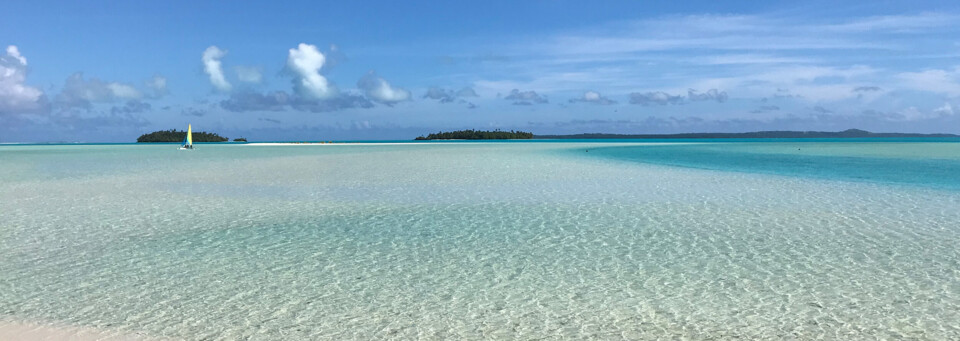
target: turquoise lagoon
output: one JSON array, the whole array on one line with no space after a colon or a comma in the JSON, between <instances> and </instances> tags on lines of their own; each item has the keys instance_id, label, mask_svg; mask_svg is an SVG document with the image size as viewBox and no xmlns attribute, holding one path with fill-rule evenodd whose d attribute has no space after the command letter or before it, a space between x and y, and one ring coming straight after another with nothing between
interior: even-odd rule
<instances>
[{"instance_id":1,"label":"turquoise lagoon","mask_svg":"<svg viewBox=\"0 0 960 341\"><path fill-rule=\"evenodd\" d=\"M903 140L814 140L637 142L606 141L362 144L301 146L199 145L195 151L178 151L174 145L0 145L0 320L27 321L188 340L438 339L959 339L960 335L960 146L957 140L907 139Z\"/></svg>"}]
</instances>

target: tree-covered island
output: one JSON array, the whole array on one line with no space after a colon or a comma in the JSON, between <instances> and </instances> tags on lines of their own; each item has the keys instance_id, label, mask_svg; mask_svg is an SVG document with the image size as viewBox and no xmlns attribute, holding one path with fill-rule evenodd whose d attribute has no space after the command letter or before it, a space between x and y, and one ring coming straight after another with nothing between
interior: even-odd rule
<instances>
[{"instance_id":1,"label":"tree-covered island","mask_svg":"<svg viewBox=\"0 0 960 341\"><path fill-rule=\"evenodd\" d=\"M184 140L186 136L186 131L176 130L173 129L167 130L158 131L142 135L137 140L138 143L169 142L180 142ZM225 142L229 140L228 138L220 136L214 133L200 132L194 131L192 135L193 142Z\"/></svg>"},{"instance_id":2,"label":"tree-covered island","mask_svg":"<svg viewBox=\"0 0 960 341\"><path fill-rule=\"evenodd\" d=\"M534 136L531 132L513 131L506 131L496 130L492 131L470 130L460 130L458 131L432 133L425 136L420 136L414 139L417 140L433 140L452 139L475 140L504 139L530 139Z\"/></svg>"}]
</instances>

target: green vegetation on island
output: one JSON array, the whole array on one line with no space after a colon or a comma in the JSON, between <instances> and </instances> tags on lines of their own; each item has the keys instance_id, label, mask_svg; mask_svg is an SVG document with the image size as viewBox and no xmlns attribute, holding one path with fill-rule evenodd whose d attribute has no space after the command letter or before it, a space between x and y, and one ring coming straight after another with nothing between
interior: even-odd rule
<instances>
[{"instance_id":1,"label":"green vegetation on island","mask_svg":"<svg viewBox=\"0 0 960 341\"><path fill-rule=\"evenodd\" d=\"M176 130L173 129L169 130L158 131L142 135L137 140L138 143L167 142L182 142L186 136L186 131ZM220 136L214 133L200 132L193 131L192 136L193 142L224 142L229 140L228 138Z\"/></svg>"},{"instance_id":2,"label":"green vegetation on island","mask_svg":"<svg viewBox=\"0 0 960 341\"><path fill-rule=\"evenodd\" d=\"M469 130L460 130L458 131L433 133L426 136L420 136L414 139L417 140L426 140L449 139L478 140L501 139L530 139L534 136L531 132L513 131L505 131L497 130L491 131Z\"/></svg>"},{"instance_id":3,"label":"green vegetation on island","mask_svg":"<svg viewBox=\"0 0 960 341\"><path fill-rule=\"evenodd\" d=\"M247 142L247 139L242 137L238 138L233 139L233 142Z\"/></svg>"},{"instance_id":4,"label":"green vegetation on island","mask_svg":"<svg viewBox=\"0 0 960 341\"><path fill-rule=\"evenodd\" d=\"M838 132L802 131L767 131L736 133L691 133L669 134L616 134L594 133L567 135L536 135L536 139L671 139L724 138L861 138L884 137L960 137L960 135L948 134L927 134L905 133L877 133L856 129L850 129Z\"/></svg>"}]
</instances>

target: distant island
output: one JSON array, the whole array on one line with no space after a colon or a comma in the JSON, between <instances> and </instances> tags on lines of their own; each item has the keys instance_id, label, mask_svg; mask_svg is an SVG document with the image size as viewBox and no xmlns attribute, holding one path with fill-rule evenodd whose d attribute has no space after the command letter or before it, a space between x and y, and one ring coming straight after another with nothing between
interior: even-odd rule
<instances>
[{"instance_id":1,"label":"distant island","mask_svg":"<svg viewBox=\"0 0 960 341\"><path fill-rule=\"evenodd\" d=\"M167 130L158 131L142 135L137 140L138 143L171 142L180 142L184 140L186 136L186 131L176 130L173 129ZM228 138L220 136L214 133L200 132L193 131L192 136L193 142L225 142L229 140Z\"/></svg>"},{"instance_id":2,"label":"distant island","mask_svg":"<svg viewBox=\"0 0 960 341\"><path fill-rule=\"evenodd\" d=\"M729 138L860 138L883 137L960 137L960 135L948 134L883 133L877 133L856 129L849 129L838 132L802 131L767 131L736 133L691 133L669 134L615 134L591 133L568 135L535 135L534 139L687 139L710 138L720 139Z\"/></svg>"},{"instance_id":3,"label":"distant island","mask_svg":"<svg viewBox=\"0 0 960 341\"><path fill-rule=\"evenodd\" d=\"M417 140L443 140L452 139L475 140L506 139L530 139L534 137L533 133L518 131L503 131L497 130L491 131L469 130L460 130L458 131L433 133L426 136L420 136L414 139Z\"/></svg>"}]
</instances>

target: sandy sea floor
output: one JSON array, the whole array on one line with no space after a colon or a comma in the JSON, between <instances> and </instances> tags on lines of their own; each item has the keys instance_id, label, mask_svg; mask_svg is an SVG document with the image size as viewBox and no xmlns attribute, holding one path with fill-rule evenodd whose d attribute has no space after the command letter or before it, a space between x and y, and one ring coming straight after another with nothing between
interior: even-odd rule
<instances>
[{"instance_id":1,"label":"sandy sea floor","mask_svg":"<svg viewBox=\"0 0 960 341\"><path fill-rule=\"evenodd\" d=\"M518 339L960 339L960 192L933 188L663 166L591 156L588 150L612 144L580 143L420 144L416 145L324 145L315 149L265 145L200 146L196 151L178 151L169 146L0 146L0 213L0 321L0 335L39 335L38 339L90 340L83 335L106 335L112 340Z\"/></svg>"}]
</instances>

